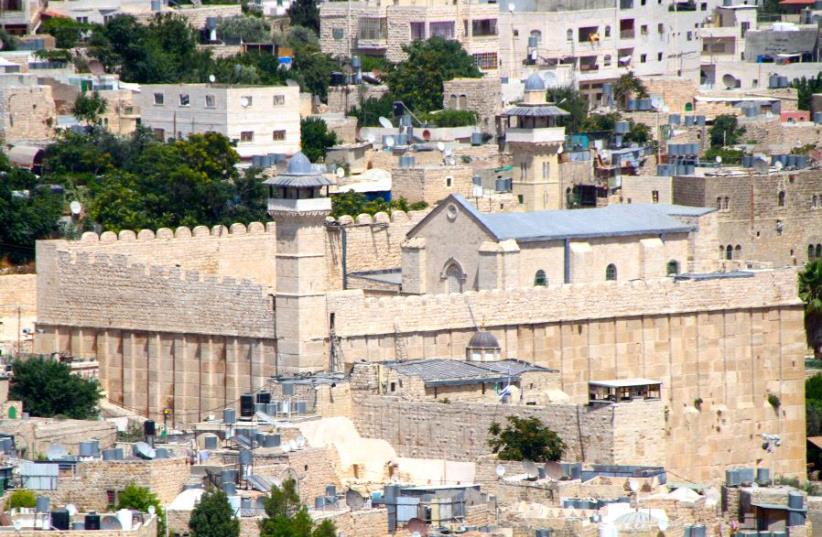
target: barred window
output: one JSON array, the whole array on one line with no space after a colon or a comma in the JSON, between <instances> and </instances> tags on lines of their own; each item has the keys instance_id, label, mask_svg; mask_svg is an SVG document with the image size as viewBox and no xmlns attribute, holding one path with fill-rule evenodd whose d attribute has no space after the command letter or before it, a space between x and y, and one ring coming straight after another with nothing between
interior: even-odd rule
<instances>
[{"instance_id":1,"label":"barred window","mask_svg":"<svg viewBox=\"0 0 822 537\"><path fill-rule=\"evenodd\" d=\"M430 31L431 37L440 37L444 39L455 39L455 25L454 21L443 21L441 22L430 22Z\"/></svg>"},{"instance_id":2,"label":"barred window","mask_svg":"<svg viewBox=\"0 0 822 537\"><path fill-rule=\"evenodd\" d=\"M376 40L385 39L387 34L386 18L364 17L359 19L359 27L358 38L365 40Z\"/></svg>"},{"instance_id":3,"label":"barred window","mask_svg":"<svg viewBox=\"0 0 822 537\"><path fill-rule=\"evenodd\" d=\"M497 54L493 52L487 53L481 53L473 54L474 61L476 66L481 69L490 70L497 69Z\"/></svg>"}]
</instances>

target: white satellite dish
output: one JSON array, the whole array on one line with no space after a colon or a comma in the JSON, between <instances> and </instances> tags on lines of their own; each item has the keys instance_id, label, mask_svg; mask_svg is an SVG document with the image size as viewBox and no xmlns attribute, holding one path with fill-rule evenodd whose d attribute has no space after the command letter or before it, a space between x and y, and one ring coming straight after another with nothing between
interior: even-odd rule
<instances>
[{"instance_id":1,"label":"white satellite dish","mask_svg":"<svg viewBox=\"0 0 822 537\"><path fill-rule=\"evenodd\" d=\"M299 449L299 447L296 441L297 440L291 440L288 442L289 448L291 451L295 451Z\"/></svg>"},{"instance_id":2,"label":"white satellite dish","mask_svg":"<svg viewBox=\"0 0 822 537\"><path fill-rule=\"evenodd\" d=\"M65 507L71 517L76 516L79 511L78 511L77 507L73 504L67 504Z\"/></svg>"},{"instance_id":3,"label":"white satellite dish","mask_svg":"<svg viewBox=\"0 0 822 537\"><path fill-rule=\"evenodd\" d=\"M375 135L369 135L366 141L371 144L374 144L376 140L374 136Z\"/></svg>"},{"instance_id":4,"label":"white satellite dish","mask_svg":"<svg viewBox=\"0 0 822 537\"><path fill-rule=\"evenodd\" d=\"M215 75L211 74L209 76L209 82L213 84L214 83L216 82L216 78Z\"/></svg>"},{"instance_id":5,"label":"white satellite dish","mask_svg":"<svg viewBox=\"0 0 822 537\"><path fill-rule=\"evenodd\" d=\"M285 453L292 451L290 446L290 442L285 442L281 444L281 450Z\"/></svg>"},{"instance_id":6,"label":"white satellite dish","mask_svg":"<svg viewBox=\"0 0 822 537\"><path fill-rule=\"evenodd\" d=\"M442 142L438 142L437 145L437 149L441 152L443 152L445 148L445 144Z\"/></svg>"},{"instance_id":7,"label":"white satellite dish","mask_svg":"<svg viewBox=\"0 0 822 537\"><path fill-rule=\"evenodd\" d=\"M508 4L508 8L509 12L513 13L514 12L516 7L514 3L512 2Z\"/></svg>"},{"instance_id":8,"label":"white satellite dish","mask_svg":"<svg viewBox=\"0 0 822 537\"><path fill-rule=\"evenodd\" d=\"M559 154L563 153L564 149L563 144L559 144L558 146L557 153Z\"/></svg>"},{"instance_id":9,"label":"white satellite dish","mask_svg":"<svg viewBox=\"0 0 822 537\"><path fill-rule=\"evenodd\" d=\"M385 140L385 145L390 148L395 146L395 141L394 137L390 136L388 136Z\"/></svg>"},{"instance_id":10,"label":"white satellite dish","mask_svg":"<svg viewBox=\"0 0 822 537\"><path fill-rule=\"evenodd\" d=\"M14 529L18 532L22 530L24 526L23 521L18 519L19 520L14 520L13 525Z\"/></svg>"},{"instance_id":11,"label":"white satellite dish","mask_svg":"<svg viewBox=\"0 0 822 537\"><path fill-rule=\"evenodd\" d=\"M296 441L297 447L300 449L304 448L306 444L306 439L302 436L298 436L295 441Z\"/></svg>"},{"instance_id":12,"label":"white satellite dish","mask_svg":"<svg viewBox=\"0 0 822 537\"><path fill-rule=\"evenodd\" d=\"M537 479L539 475L538 468L534 462L526 460L523 460L522 463L523 468L527 474L529 479Z\"/></svg>"},{"instance_id":13,"label":"white satellite dish","mask_svg":"<svg viewBox=\"0 0 822 537\"><path fill-rule=\"evenodd\" d=\"M783 169L784 165L781 161L777 161L775 164L775 167L778 171Z\"/></svg>"},{"instance_id":14,"label":"white satellite dish","mask_svg":"<svg viewBox=\"0 0 822 537\"><path fill-rule=\"evenodd\" d=\"M383 128L389 129L393 129L394 127L391 121L385 117L379 116L378 121Z\"/></svg>"},{"instance_id":15,"label":"white satellite dish","mask_svg":"<svg viewBox=\"0 0 822 537\"><path fill-rule=\"evenodd\" d=\"M717 155L715 159L718 165L722 163L722 157L719 155Z\"/></svg>"},{"instance_id":16,"label":"white satellite dish","mask_svg":"<svg viewBox=\"0 0 822 537\"><path fill-rule=\"evenodd\" d=\"M453 153L453 152L450 148L446 148L443 152L446 157L450 157Z\"/></svg>"},{"instance_id":17,"label":"white satellite dish","mask_svg":"<svg viewBox=\"0 0 822 537\"><path fill-rule=\"evenodd\" d=\"M496 474L498 478L502 478L505 474L506 472L506 468L502 465L497 465L495 471L496 469Z\"/></svg>"},{"instance_id":18,"label":"white satellite dish","mask_svg":"<svg viewBox=\"0 0 822 537\"><path fill-rule=\"evenodd\" d=\"M345 172L344 168L340 167L338 167L335 172L335 173L338 178L342 178L345 176Z\"/></svg>"},{"instance_id":19,"label":"white satellite dish","mask_svg":"<svg viewBox=\"0 0 822 537\"><path fill-rule=\"evenodd\" d=\"M669 525L669 523L667 519L658 519L657 524L658 522L658 527L660 531L664 532L668 529Z\"/></svg>"},{"instance_id":20,"label":"white satellite dish","mask_svg":"<svg viewBox=\"0 0 822 537\"><path fill-rule=\"evenodd\" d=\"M154 515L156 511L156 509L154 505L149 505L148 508L148 512L150 515Z\"/></svg>"},{"instance_id":21,"label":"white satellite dish","mask_svg":"<svg viewBox=\"0 0 822 537\"><path fill-rule=\"evenodd\" d=\"M69 205L72 215L78 215L80 214L82 210L82 206L80 202L76 200L74 200Z\"/></svg>"},{"instance_id":22,"label":"white satellite dish","mask_svg":"<svg viewBox=\"0 0 822 537\"><path fill-rule=\"evenodd\" d=\"M632 492L636 493L640 490L640 485L638 481L634 479L630 479L629 482L629 487Z\"/></svg>"},{"instance_id":23,"label":"white satellite dish","mask_svg":"<svg viewBox=\"0 0 822 537\"><path fill-rule=\"evenodd\" d=\"M48 446L46 450L46 456L49 461L53 461L65 459L69 455L65 447L58 443L53 443Z\"/></svg>"}]
</instances>

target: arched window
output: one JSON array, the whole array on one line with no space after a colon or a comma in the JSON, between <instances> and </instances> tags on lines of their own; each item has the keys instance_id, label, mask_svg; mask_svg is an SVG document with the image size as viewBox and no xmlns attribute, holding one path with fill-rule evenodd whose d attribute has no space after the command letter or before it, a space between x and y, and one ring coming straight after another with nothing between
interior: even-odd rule
<instances>
[{"instance_id":1,"label":"arched window","mask_svg":"<svg viewBox=\"0 0 822 537\"><path fill-rule=\"evenodd\" d=\"M719 247L719 251L720 259L723 259L725 255L725 247L721 245Z\"/></svg>"},{"instance_id":2,"label":"arched window","mask_svg":"<svg viewBox=\"0 0 822 537\"><path fill-rule=\"evenodd\" d=\"M734 255L735 259L740 259L742 258L741 253L741 247L740 245L736 245L734 251Z\"/></svg>"},{"instance_id":3,"label":"arched window","mask_svg":"<svg viewBox=\"0 0 822 537\"><path fill-rule=\"evenodd\" d=\"M444 282L445 292L450 293L459 293L463 292L463 287L466 277L462 268L458 262L452 258L447 262L441 275L441 278Z\"/></svg>"},{"instance_id":4,"label":"arched window","mask_svg":"<svg viewBox=\"0 0 822 537\"><path fill-rule=\"evenodd\" d=\"M815 251L814 246L813 244L809 244L807 252L808 252L808 260L810 260L814 259L815 255Z\"/></svg>"},{"instance_id":5,"label":"arched window","mask_svg":"<svg viewBox=\"0 0 822 537\"><path fill-rule=\"evenodd\" d=\"M454 110L458 109L458 100L457 95L453 94L449 96L449 108Z\"/></svg>"},{"instance_id":6,"label":"arched window","mask_svg":"<svg viewBox=\"0 0 822 537\"><path fill-rule=\"evenodd\" d=\"M569 41L573 41L573 30L571 29L567 29L566 34L566 40Z\"/></svg>"},{"instance_id":7,"label":"arched window","mask_svg":"<svg viewBox=\"0 0 822 537\"><path fill-rule=\"evenodd\" d=\"M540 269L536 273L534 279L534 286L547 286L547 280L546 275L544 271Z\"/></svg>"},{"instance_id":8,"label":"arched window","mask_svg":"<svg viewBox=\"0 0 822 537\"><path fill-rule=\"evenodd\" d=\"M727 197L724 197L723 206L724 211L729 209L729 197L725 196Z\"/></svg>"},{"instance_id":9,"label":"arched window","mask_svg":"<svg viewBox=\"0 0 822 537\"><path fill-rule=\"evenodd\" d=\"M720 210L722 209L722 197L717 197L717 209Z\"/></svg>"},{"instance_id":10,"label":"arched window","mask_svg":"<svg viewBox=\"0 0 822 537\"><path fill-rule=\"evenodd\" d=\"M778 196L778 206L781 207L785 207L786 195L785 191L779 191Z\"/></svg>"},{"instance_id":11,"label":"arched window","mask_svg":"<svg viewBox=\"0 0 822 537\"><path fill-rule=\"evenodd\" d=\"M606 268L606 281L616 281L617 279L617 269L615 265L613 264L609 264Z\"/></svg>"},{"instance_id":12,"label":"arched window","mask_svg":"<svg viewBox=\"0 0 822 537\"><path fill-rule=\"evenodd\" d=\"M816 253L815 257L817 258L821 258L822 256L822 244L817 244L816 247Z\"/></svg>"},{"instance_id":13,"label":"arched window","mask_svg":"<svg viewBox=\"0 0 822 537\"><path fill-rule=\"evenodd\" d=\"M458 109L461 110L466 110L467 108L467 95L463 94L459 96L458 101Z\"/></svg>"},{"instance_id":14,"label":"arched window","mask_svg":"<svg viewBox=\"0 0 822 537\"><path fill-rule=\"evenodd\" d=\"M610 25L606 25L604 31L604 36L605 38L609 38L611 35L611 27Z\"/></svg>"},{"instance_id":15,"label":"arched window","mask_svg":"<svg viewBox=\"0 0 822 537\"><path fill-rule=\"evenodd\" d=\"M814 194L812 197L812 208L816 208L817 206L817 196Z\"/></svg>"},{"instance_id":16,"label":"arched window","mask_svg":"<svg viewBox=\"0 0 822 537\"><path fill-rule=\"evenodd\" d=\"M535 38L536 44L538 46L540 45L542 37L542 34L540 30L533 30L529 33L531 38Z\"/></svg>"},{"instance_id":17,"label":"arched window","mask_svg":"<svg viewBox=\"0 0 822 537\"><path fill-rule=\"evenodd\" d=\"M679 274L679 263L675 260L671 260L667 263L666 272L668 276L674 276Z\"/></svg>"},{"instance_id":18,"label":"arched window","mask_svg":"<svg viewBox=\"0 0 822 537\"><path fill-rule=\"evenodd\" d=\"M726 260L732 260L733 258L733 249L732 245L727 245L726 248L726 252L725 256Z\"/></svg>"}]
</instances>

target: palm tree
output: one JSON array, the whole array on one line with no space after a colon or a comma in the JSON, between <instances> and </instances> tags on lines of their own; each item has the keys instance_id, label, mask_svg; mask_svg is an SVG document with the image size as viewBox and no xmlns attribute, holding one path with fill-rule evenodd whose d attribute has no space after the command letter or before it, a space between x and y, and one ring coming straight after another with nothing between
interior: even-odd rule
<instances>
[{"instance_id":1,"label":"palm tree","mask_svg":"<svg viewBox=\"0 0 822 537\"><path fill-rule=\"evenodd\" d=\"M798 277L799 287L799 296L805 304L805 326L808 345L814 349L814 354L818 359L822 354L822 259L818 259L808 263Z\"/></svg>"},{"instance_id":2,"label":"palm tree","mask_svg":"<svg viewBox=\"0 0 822 537\"><path fill-rule=\"evenodd\" d=\"M648 95L646 87L640 79L631 71L629 71L619 77L613 86L613 94L615 102L619 105L624 105L627 99L633 95L637 98L646 98Z\"/></svg>"}]
</instances>

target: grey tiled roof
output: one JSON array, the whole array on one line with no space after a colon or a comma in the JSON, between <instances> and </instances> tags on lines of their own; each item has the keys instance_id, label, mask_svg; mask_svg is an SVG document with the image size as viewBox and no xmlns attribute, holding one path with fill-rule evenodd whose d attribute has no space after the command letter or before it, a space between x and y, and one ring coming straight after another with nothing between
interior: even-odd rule
<instances>
[{"instance_id":1,"label":"grey tiled roof","mask_svg":"<svg viewBox=\"0 0 822 537\"><path fill-rule=\"evenodd\" d=\"M504 360L493 362L474 362L452 359L428 359L397 362L387 362L383 364L403 375L420 377L426 386L463 385L498 382L503 382L509 379L516 381L523 372L555 372L556 370L548 369L518 360Z\"/></svg>"},{"instance_id":2,"label":"grey tiled roof","mask_svg":"<svg viewBox=\"0 0 822 537\"><path fill-rule=\"evenodd\" d=\"M516 106L507 110L502 113L502 116L531 116L535 117L558 116L566 116L570 115L568 112L554 105L546 104L541 105L531 105L533 106L524 105Z\"/></svg>"}]
</instances>

